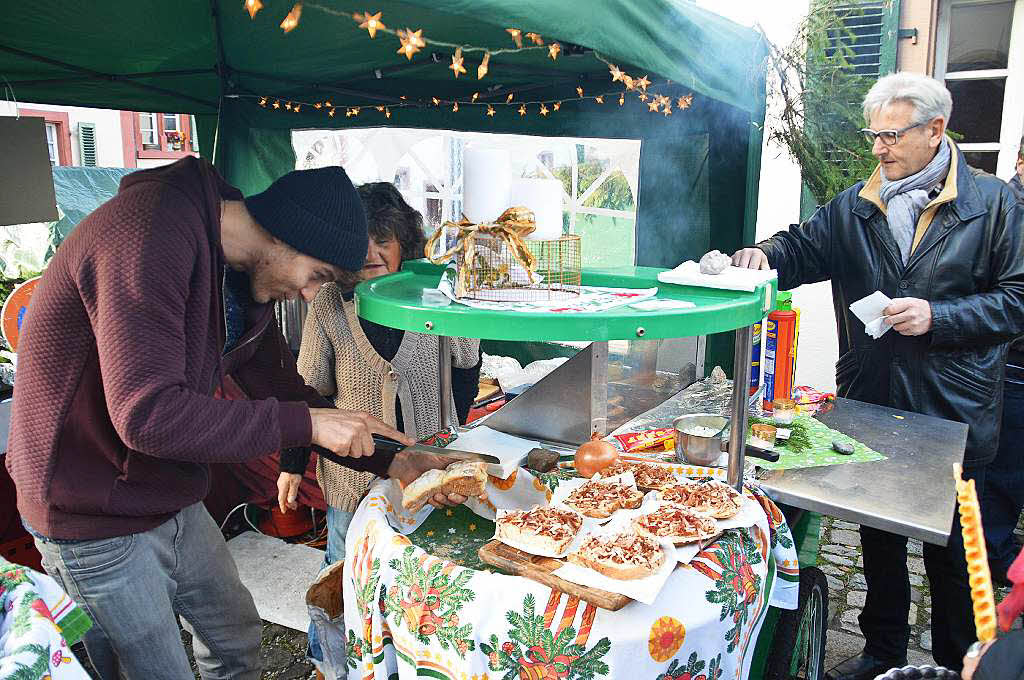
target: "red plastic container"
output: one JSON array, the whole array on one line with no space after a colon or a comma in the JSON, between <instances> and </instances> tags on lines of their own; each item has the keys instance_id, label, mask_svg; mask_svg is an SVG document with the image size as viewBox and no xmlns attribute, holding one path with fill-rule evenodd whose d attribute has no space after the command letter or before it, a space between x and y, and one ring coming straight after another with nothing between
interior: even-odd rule
<instances>
[{"instance_id":1,"label":"red plastic container","mask_svg":"<svg viewBox=\"0 0 1024 680\"><path fill-rule=\"evenodd\" d=\"M765 327L763 368L765 389L763 400L763 410L772 411L774 399L791 399L795 372L797 332L799 315L791 309L778 309L769 315Z\"/></svg>"}]
</instances>

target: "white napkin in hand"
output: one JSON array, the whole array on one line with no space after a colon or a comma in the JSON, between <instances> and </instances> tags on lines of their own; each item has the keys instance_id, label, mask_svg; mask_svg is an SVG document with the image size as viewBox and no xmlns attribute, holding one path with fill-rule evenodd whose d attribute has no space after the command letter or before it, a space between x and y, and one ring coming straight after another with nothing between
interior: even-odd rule
<instances>
[{"instance_id":1,"label":"white napkin in hand","mask_svg":"<svg viewBox=\"0 0 1024 680\"><path fill-rule=\"evenodd\" d=\"M886 322L885 309L891 303L891 299L879 291L875 292L851 304L849 308L865 325L865 332L874 339L878 339L891 328Z\"/></svg>"}]
</instances>

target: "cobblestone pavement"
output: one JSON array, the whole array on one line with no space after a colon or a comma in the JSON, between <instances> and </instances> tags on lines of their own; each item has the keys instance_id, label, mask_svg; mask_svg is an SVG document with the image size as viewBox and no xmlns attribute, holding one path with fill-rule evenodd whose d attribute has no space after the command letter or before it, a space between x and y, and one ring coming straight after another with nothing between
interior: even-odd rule
<instances>
[{"instance_id":1,"label":"cobblestone pavement","mask_svg":"<svg viewBox=\"0 0 1024 680\"><path fill-rule=\"evenodd\" d=\"M864 642L858 623L858 616L865 602L866 591L858 525L836 519L825 517L822 522L818 566L826 575L829 591L828 635L826 645L826 668L860 652ZM908 566L910 574L912 602L908 619L911 627L910 648L907 653L912 664L932 663L930 622L931 604L929 589L922 556L923 545L920 541L909 539L908 544ZM1008 593L1008 589L996 589L997 602ZM1024 525L1017 528L1018 536L1024 536Z\"/></svg>"}]
</instances>

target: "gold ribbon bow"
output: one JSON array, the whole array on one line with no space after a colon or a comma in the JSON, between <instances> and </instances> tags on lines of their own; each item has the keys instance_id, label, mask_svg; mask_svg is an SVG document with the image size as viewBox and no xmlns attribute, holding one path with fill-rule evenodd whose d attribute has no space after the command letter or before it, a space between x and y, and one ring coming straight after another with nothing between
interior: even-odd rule
<instances>
[{"instance_id":1,"label":"gold ribbon bow","mask_svg":"<svg viewBox=\"0 0 1024 680\"><path fill-rule=\"evenodd\" d=\"M527 272L531 281L537 264L536 256L532 253L525 242L525 238L536 229L534 213L526 207L511 207L503 212L493 223L472 223L465 217L457 223L449 221L445 223L435 231L426 244L424 252L426 257L435 264L442 264L458 253L462 252L463 264L459 268L456 296L464 296L471 288L470 276L474 265L476 253L476 238L480 235L490 236L504 241L514 258ZM438 256L431 255L436 244L449 226L459 229L455 244L452 248Z\"/></svg>"}]
</instances>

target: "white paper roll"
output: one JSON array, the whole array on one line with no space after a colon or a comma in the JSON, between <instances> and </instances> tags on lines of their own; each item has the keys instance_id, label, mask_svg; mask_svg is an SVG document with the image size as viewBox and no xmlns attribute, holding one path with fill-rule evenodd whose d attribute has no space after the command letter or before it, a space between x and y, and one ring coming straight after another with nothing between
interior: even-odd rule
<instances>
[{"instance_id":1,"label":"white paper roll","mask_svg":"<svg viewBox=\"0 0 1024 680\"><path fill-rule=\"evenodd\" d=\"M469 220L475 223L494 221L505 210L510 207L511 177L511 164L510 153L506 150L468 147L464 153L463 178L463 212Z\"/></svg>"},{"instance_id":2,"label":"white paper roll","mask_svg":"<svg viewBox=\"0 0 1024 680\"><path fill-rule=\"evenodd\" d=\"M562 186L559 180L527 178L518 178L512 182L511 201L513 205L526 207L533 211L538 228L526 238L534 240L551 240L559 238L563 232L562 205Z\"/></svg>"}]
</instances>

